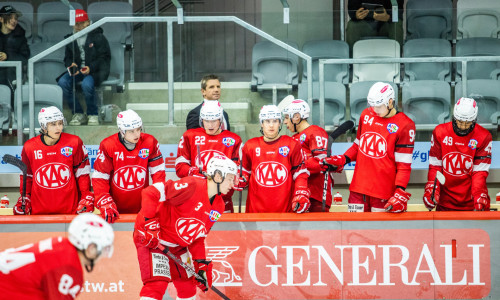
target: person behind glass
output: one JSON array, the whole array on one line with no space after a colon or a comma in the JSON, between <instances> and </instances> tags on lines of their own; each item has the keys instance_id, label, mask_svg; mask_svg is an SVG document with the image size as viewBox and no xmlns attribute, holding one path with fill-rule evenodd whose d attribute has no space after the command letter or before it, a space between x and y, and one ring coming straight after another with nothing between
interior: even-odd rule
<instances>
[{"instance_id":1,"label":"person behind glass","mask_svg":"<svg viewBox=\"0 0 500 300\"><path fill-rule=\"evenodd\" d=\"M204 101L199 105L190 111L186 119L186 129L191 129L200 128L201 126L199 122L200 118L200 111L203 104L207 101L219 100L221 95L221 84L218 75L211 74L203 77L201 81L201 91ZM225 110L223 116L222 130L226 130L230 131L229 119Z\"/></svg>"},{"instance_id":2,"label":"person behind glass","mask_svg":"<svg viewBox=\"0 0 500 300\"><path fill-rule=\"evenodd\" d=\"M397 41L402 45L403 39L402 17L403 11L404 0L397 0L399 10L397 23L392 23L392 7L391 0L348 0L348 13L351 20L347 23L346 32L346 40L352 52L354 43L365 37L376 36L384 36Z\"/></svg>"},{"instance_id":3,"label":"person behind glass","mask_svg":"<svg viewBox=\"0 0 500 300\"><path fill-rule=\"evenodd\" d=\"M18 18L22 16L22 13L18 11L11 5L5 5L0 10L0 24L1 28L0 33L0 61L22 61L24 69L30 56L30 50L25 35L25 31L18 23ZM8 86L12 90L11 107L13 107L13 95L14 87L13 82L16 78L15 68L0 68L0 83Z\"/></svg>"},{"instance_id":4,"label":"person behind glass","mask_svg":"<svg viewBox=\"0 0 500 300\"><path fill-rule=\"evenodd\" d=\"M108 76L110 72L110 65L111 57L109 44L103 33L103 28L96 28L96 29L81 37L72 43L66 45L64 63L67 68L67 70L57 78L58 85L62 88L64 98L72 109L73 117L68 125L99 125L98 117L97 98L95 88L99 86ZM86 12L78 8L75 12L75 24L73 27L73 35L89 26L91 23ZM87 108L87 114L85 115L79 101L75 98L73 92L74 83L81 82L81 88L83 92ZM71 36L71 34L64 37Z\"/></svg>"}]
</instances>

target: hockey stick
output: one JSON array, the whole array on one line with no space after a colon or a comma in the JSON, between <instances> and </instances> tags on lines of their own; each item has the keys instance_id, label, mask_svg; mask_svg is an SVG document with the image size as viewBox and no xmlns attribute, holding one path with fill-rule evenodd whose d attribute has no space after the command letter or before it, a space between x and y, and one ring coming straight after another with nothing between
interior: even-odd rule
<instances>
[{"instance_id":1,"label":"hockey stick","mask_svg":"<svg viewBox=\"0 0 500 300\"><path fill-rule=\"evenodd\" d=\"M158 248L166 255L172 259L176 263L180 266L184 268L186 272L195 277L198 281L203 283L207 287L207 283L205 279L197 273L195 271L193 268L182 261L177 257L170 252L168 248L161 244L158 244ZM223 299L226 300L231 300L225 294L215 287L211 286L210 288Z\"/></svg>"},{"instance_id":2,"label":"hockey stick","mask_svg":"<svg viewBox=\"0 0 500 300\"><path fill-rule=\"evenodd\" d=\"M3 157L3 161L7 163L15 166L19 168L23 174L23 178L22 197L22 204L21 208L24 213L25 213L25 206L26 190L26 186L27 168L26 164L16 157L9 154L5 154Z\"/></svg>"},{"instance_id":3,"label":"hockey stick","mask_svg":"<svg viewBox=\"0 0 500 300\"><path fill-rule=\"evenodd\" d=\"M443 174L439 171L437 171L436 176L434 180L433 189L431 194L431 198L435 206L437 204L435 200L435 193L437 182L439 181L440 184L443 185L445 184L445 178Z\"/></svg>"},{"instance_id":4,"label":"hockey stick","mask_svg":"<svg viewBox=\"0 0 500 300\"><path fill-rule=\"evenodd\" d=\"M202 171L203 168L202 168L200 152L200 146L199 144L195 145L197 146L197 156L196 163L199 169L199 173L202 174L203 174Z\"/></svg>"},{"instance_id":5,"label":"hockey stick","mask_svg":"<svg viewBox=\"0 0 500 300\"><path fill-rule=\"evenodd\" d=\"M242 188L239 192L239 200L238 209L238 213L241 213L242 201L242 195L243 191ZM240 179L243 175L242 174L242 161L240 161Z\"/></svg>"},{"instance_id":6,"label":"hockey stick","mask_svg":"<svg viewBox=\"0 0 500 300\"><path fill-rule=\"evenodd\" d=\"M332 142L341 135L345 133L354 127L354 123L352 120L348 120L343 123L329 135L332 139ZM322 211L325 212L326 204L326 198L327 194L328 182L329 172L331 171L335 171L336 167L334 168L329 166L327 171L325 171L323 190L322 201ZM328 148L327 151L328 153Z\"/></svg>"}]
</instances>

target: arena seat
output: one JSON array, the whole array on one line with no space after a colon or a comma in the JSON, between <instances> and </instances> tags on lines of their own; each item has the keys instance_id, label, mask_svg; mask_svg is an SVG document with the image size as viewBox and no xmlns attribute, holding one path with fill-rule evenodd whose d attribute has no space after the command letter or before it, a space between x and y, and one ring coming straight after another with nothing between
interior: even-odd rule
<instances>
[{"instance_id":1,"label":"arena seat","mask_svg":"<svg viewBox=\"0 0 500 300\"><path fill-rule=\"evenodd\" d=\"M64 63L65 48L63 47L51 53L35 63L34 67L35 83L52 84L56 84L56 78L64 72L66 71L66 67ZM56 43L47 42L47 43L40 42L34 44L30 47L31 49L31 55L34 56L49 48Z\"/></svg>"},{"instance_id":2,"label":"arena seat","mask_svg":"<svg viewBox=\"0 0 500 300\"><path fill-rule=\"evenodd\" d=\"M325 125L340 125L341 122L345 120L346 110L346 89L344 85L338 82L325 81ZM318 125L320 124L319 112L319 82L313 82L313 95L312 119L312 123ZM304 81L299 84L298 93L298 98L307 101L308 87L308 81Z\"/></svg>"},{"instance_id":3,"label":"arena seat","mask_svg":"<svg viewBox=\"0 0 500 300\"><path fill-rule=\"evenodd\" d=\"M59 1L55 1L53 2L45 2L40 4L37 10L37 19L38 37L42 43L56 43L62 41L66 35L72 33L72 28L69 24L69 12L70 8L66 5ZM74 9L83 9L82 5L76 2L70 2Z\"/></svg>"},{"instance_id":4,"label":"arena seat","mask_svg":"<svg viewBox=\"0 0 500 300\"><path fill-rule=\"evenodd\" d=\"M496 80L481 79L467 80L467 91L468 97L475 99L478 105L478 116L477 122L483 125L493 124L494 129L499 124L498 120L500 116L500 81ZM455 88L455 99L458 99L463 96L462 89L462 82L458 82Z\"/></svg>"},{"instance_id":5,"label":"arena seat","mask_svg":"<svg viewBox=\"0 0 500 300\"><path fill-rule=\"evenodd\" d=\"M423 39L414 39L406 42L403 47L403 56L406 58L431 57L452 57L452 49L449 41L442 39L435 39L425 38ZM431 62L429 63L405 63L405 76L404 74L405 81L426 80L440 80L450 82L451 80L451 63L439 62Z\"/></svg>"},{"instance_id":6,"label":"arena seat","mask_svg":"<svg viewBox=\"0 0 500 300\"><path fill-rule=\"evenodd\" d=\"M0 85L0 129L3 130L8 130L9 128L10 121L11 117L11 109L12 111L11 102L11 91L9 87L5 85ZM1 136L1 131L0 134Z\"/></svg>"},{"instance_id":7,"label":"arena seat","mask_svg":"<svg viewBox=\"0 0 500 300\"><path fill-rule=\"evenodd\" d=\"M408 0L406 5L407 35L407 40L422 38L437 38L451 40L452 38L452 17L453 15L452 0Z\"/></svg>"},{"instance_id":8,"label":"arena seat","mask_svg":"<svg viewBox=\"0 0 500 300\"><path fill-rule=\"evenodd\" d=\"M500 30L500 3L496 0L457 0L457 39L479 37L484 37L499 38Z\"/></svg>"},{"instance_id":9,"label":"arena seat","mask_svg":"<svg viewBox=\"0 0 500 300\"><path fill-rule=\"evenodd\" d=\"M303 46L302 51L312 57L313 61L312 64L313 72L312 70L313 81L319 81L319 59L349 59L349 47L346 42L337 40L314 40L312 41L307 41ZM325 76L325 81L332 81L347 84L349 79L349 69L347 64L339 65L341 64L330 64L325 66L324 72ZM307 64L305 60L303 60L303 80L307 78Z\"/></svg>"},{"instance_id":10,"label":"arena seat","mask_svg":"<svg viewBox=\"0 0 500 300\"><path fill-rule=\"evenodd\" d=\"M471 38L459 40L456 45L456 56L500 56L500 39L479 37L480 38ZM500 62L495 62L482 61L478 62L469 62L467 65L467 79L492 79L497 80L500 73ZM456 70L457 68L457 76L456 81L461 80L462 72L462 68L461 63L457 63Z\"/></svg>"},{"instance_id":11,"label":"arena seat","mask_svg":"<svg viewBox=\"0 0 500 300\"><path fill-rule=\"evenodd\" d=\"M350 87L349 93L350 107L351 120L357 123L363 110L368 107L367 97L369 90L376 81L365 81L353 83ZM387 82L393 87L395 95L395 103L397 107L398 101L398 87L395 83L391 82Z\"/></svg>"},{"instance_id":12,"label":"arena seat","mask_svg":"<svg viewBox=\"0 0 500 300\"><path fill-rule=\"evenodd\" d=\"M353 47L353 59L370 58L400 58L400 46L397 41L388 39L368 39L366 40L361 40L356 42ZM389 81L399 83L400 81L400 63L391 63L387 64L353 64L353 82L364 81Z\"/></svg>"},{"instance_id":13,"label":"arena seat","mask_svg":"<svg viewBox=\"0 0 500 300\"><path fill-rule=\"evenodd\" d=\"M56 84L35 84L35 115L36 117L41 108L49 106L55 106L62 111L63 105L63 93L61 88ZM22 101L23 105L22 109L23 123L23 128L29 127L29 89L28 85L23 85L22 88ZM17 111L18 108L16 102L14 104L14 127L16 127ZM39 125L36 118L35 123L35 127L38 129ZM17 89L16 94L17 96Z\"/></svg>"},{"instance_id":14,"label":"arena seat","mask_svg":"<svg viewBox=\"0 0 500 300\"><path fill-rule=\"evenodd\" d=\"M133 15L132 5L128 2L118 1L102 1L98 2L89 3L87 12L91 20L95 22L105 17L115 17L122 16L129 17ZM104 29L104 34L110 43L132 44L132 23L109 22L100 27Z\"/></svg>"}]
</instances>

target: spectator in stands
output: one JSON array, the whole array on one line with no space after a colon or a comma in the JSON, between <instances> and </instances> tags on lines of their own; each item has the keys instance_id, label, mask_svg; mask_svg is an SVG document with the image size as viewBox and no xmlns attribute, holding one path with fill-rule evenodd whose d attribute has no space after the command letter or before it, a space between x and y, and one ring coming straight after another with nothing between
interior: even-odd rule
<instances>
[{"instance_id":1,"label":"spectator in stands","mask_svg":"<svg viewBox=\"0 0 500 300\"><path fill-rule=\"evenodd\" d=\"M221 87L220 80L218 76L213 74L210 74L203 77L201 81L201 91L204 101L199 105L190 111L186 119L186 128L189 129L200 128L200 111L202 106L205 101L219 100L221 95ZM222 130L226 130L230 131L229 119L227 114L225 110L223 113L224 120L223 118Z\"/></svg>"},{"instance_id":2,"label":"spectator in stands","mask_svg":"<svg viewBox=\"0 0 500 300\"><path fill-rule=\"evenodd\" d=\"M26 67L27 61L30 56L30 50L25 35L25 31L18 23L18 18L22 16L22 13L18 11L11 5L5 5L0 10L0 19L1 23L0 38L0 61L22 61L24 70ZM0 68L0 83L8 86L11 90L13 95L15 80L16 77L14 68ZM13 98L11 97L11 104L13 108Z\"/></svg>"},{"instance_id":3,"label":"spectator in stands","mask_svg":"<svg viewBox=\"0 0 500 300\"><path fill-rule=\"evenodd\" d=\"M403 35L402 20L404 0L397 0L399 10L398 23L392 23L392 7L391 0L349 0L348 5L348 12L351 20L348 22L346 30L346 40L350 47L351 52L355 43L355 42L365 37L376 36L384 36L397 41L402 45L403 39Z\"/></svg>"},{"instance_id":4,"label":"spectator in stands","mask_svg":"<svg viewBox=\"0 0 500 300\"><path fill-rule=\"evenodd\" d=\"M109 76L111 56L109 44L103 33L103 28L96 28L96 29L78 39L72 43L66 46L64 62L69 71L63 73L57 80L63 91L63 96L70 106L72 110L73 116L69 125L99 125L98 117L97 98L95 88L99 86ZM73 28L73 35L82 30L91 24L87 14L84 10L78 9L75 12L75 24ZM79 101L75 99L73 91L74 83L81 82L81 88L85 98L87 109L87 114L85 115ZM69 37L71 34L65 37Z\"/></svg>"}]
</instances>

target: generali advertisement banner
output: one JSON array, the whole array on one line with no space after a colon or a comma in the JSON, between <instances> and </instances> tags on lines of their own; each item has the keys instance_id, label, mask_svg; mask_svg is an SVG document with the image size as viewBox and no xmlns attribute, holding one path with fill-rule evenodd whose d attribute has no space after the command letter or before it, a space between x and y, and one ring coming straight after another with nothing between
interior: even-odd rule
<instances>
[{"instance_id":1,"label":"generali advertisement banner","mask_svg":"<svg viewBox=\"0 0 500 300\"><path fill-rule=\"evenodd\" d=\"M386 229L304 230L290 222L284 223L275 222L260 228L259 222L239 226L248 230L222 230L225 224L217 224L207 239L207 258L213 261L214 285L231 299L478 299L491 298L490 292L500 281L491 267L499 265L490 256L493 250L498 251L498 236L492 237L486 230L478 228L402 229L408 221L387 223L392 225ZM131 231L116 231L115 250L112 258L99 260L94 272L85 275L86 280L79 299L138 299L142 284ZM61 232L0 232L1 249L16 247L55 235L65 235ZM221 299L210 289L206 294L198 292L200 299ZM166 299L176 299L175 289L171 283ZM325 227L325 222L316 222L315 228ZM499 220L489 223L499 229ZM466 225L468 221L458 221ZM493 240L496 246L492 249Z\"/></svg>"}]
</instances>

